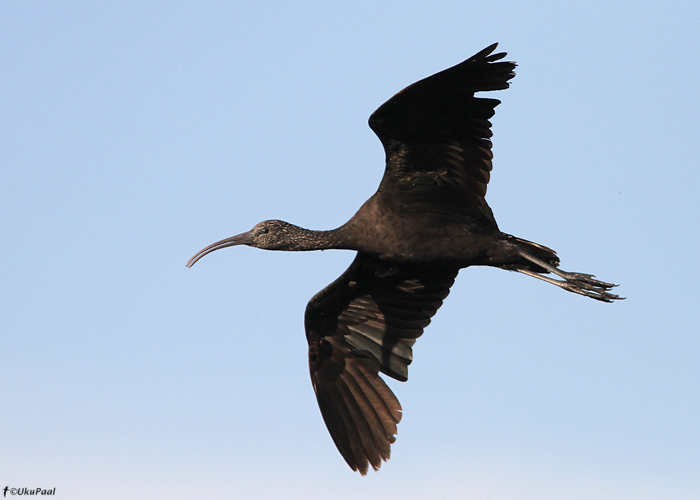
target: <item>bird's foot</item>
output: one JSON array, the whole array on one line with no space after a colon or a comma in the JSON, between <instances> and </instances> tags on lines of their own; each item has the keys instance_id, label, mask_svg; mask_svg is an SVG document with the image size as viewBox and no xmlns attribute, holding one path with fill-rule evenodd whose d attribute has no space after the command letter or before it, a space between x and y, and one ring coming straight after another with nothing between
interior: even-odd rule
<instances>
[{"instance_id":1,"label":"bird's foot","mask_svg":"<svg viewBox=\"0 0 700 500\"><path fill-rule=\"evenodd\" d=\"M589 297L598 300L606 302L611 302L614 300L622 300L624 298L610 292L611 289L617 285L598 280L592 275L580 273L571 273L558 270L558 275L563 278L563 281L557 280L553 280L562 288L568 291Z\"/></svg>"},{"instance_id":2,"label":"bird's foot","mask_svg":"<svg viewBox=\"0 0 700 500\"><path fill-rule=\"evenodd\" d=\"M568 272L562 270L521 250L520 255L526 259L534 263L552 273L563 279L560 280L546 276L537 272L525 269L518 269L517 271L542 280L555 285L565 290L598 300L605 302L611 302L615 300L624 300L624 298L609 291L617 285L595 279L594 275L582 273Z\"/></svg>"}]
</instances>

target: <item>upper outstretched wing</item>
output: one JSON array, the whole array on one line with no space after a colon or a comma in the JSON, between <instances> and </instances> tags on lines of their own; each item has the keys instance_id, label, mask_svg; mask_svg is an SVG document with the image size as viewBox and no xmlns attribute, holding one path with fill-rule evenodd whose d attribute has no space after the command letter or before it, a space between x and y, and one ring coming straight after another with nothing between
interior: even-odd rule
<instances>
[{"instance_id":1,"label":"upper outstretched wing","mask_svg":"<svg viewBox=\"0 0 700 500\"><path fill-rule=\"evenodd\" d=\"M490 119L500 100L474 97L474 92L506 89L514 75L515 62L499 61L507 54L501 53L492 54L498 44L494 44L461 63L415 83L396 94L370 116L369 125L381 140L386 152L386 169L378 193L386 192L424 210L443 211L471 216L496 226L496 222L484 198L492 167Z\"/></svg>"},{"instance_id":2,"label":"upper outstretched wing","mask_svg":"<svg viewBox=\"0 0 700 500\"><path fill-rule=\"evenodd\" d=\"M346 272L330 285L313 297L306 308L305 325L309 349L309 362L312 382L325 423L338 449L351 468L365 474L370 464L375 470L390 456L390 444L394 442L401 411L398 400L379 375L379 371L399 380L407 380L407 367L412 359L412 346L448 294L459 269L439 269L386 263L360 252Z\"/></svg>"}]
</instances>

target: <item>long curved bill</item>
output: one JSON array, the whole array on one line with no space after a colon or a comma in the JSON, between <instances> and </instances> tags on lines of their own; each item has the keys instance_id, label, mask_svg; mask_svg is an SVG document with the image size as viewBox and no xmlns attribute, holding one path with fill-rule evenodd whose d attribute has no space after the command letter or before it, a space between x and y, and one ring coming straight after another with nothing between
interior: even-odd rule
<instances>
[{"instance_id":1,"label":"long curved bill","mask_svg":"<svg viewBox=\"0 0 700 500\"><path fill-rule=\"evenodd\" d=\"M198 252L187 262L186 267L190 268L201 258L210 253L223 248L239 245L249 245L252 241L252 236L250 231L227 238L214 243L204 248Z\"/></svg>"}]
</instances>

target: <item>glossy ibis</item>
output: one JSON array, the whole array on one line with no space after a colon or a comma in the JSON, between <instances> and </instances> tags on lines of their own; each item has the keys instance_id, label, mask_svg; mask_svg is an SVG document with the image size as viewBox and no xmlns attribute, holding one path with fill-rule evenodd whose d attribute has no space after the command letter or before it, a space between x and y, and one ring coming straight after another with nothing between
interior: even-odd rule
<instances>
[{"instance_id":1,"label":"glossy ibis","mask_svg":"<svg viewBox=\"0 0 700 500\"><path fill-rule=\"evenodd\" d=\"M353 263L339 278L312 298L306 308L305 323L311 378L322 416L335 444L350 467L365 474L370 464L376 471L389 456L401 416L401 406L378 372L405 382L412 357L412 346L441 305L461 268L477 265L493 266L526 274L578 294L606 302L621 298L609 291L615 285L594 279L593 275L561 271L556 253L547 247L501 232L485 199L492 164L490 120L499 100L473 97L475 92L507 89L517 64L500 60L507 54L494 52L495 43L465 61L407 87L378 108L369 119L369 125L382 142L386 153L386 168L378 190L345 225L326 231L309 230L278 220L262 221L249 231L212 244L194 255L187 264L188 268L209 252L235 245L246 245L269 250L297 251L325 249L345 249L358 251ZM550 272L560 279L544 276Z\"/></svg>"}]
</instances>

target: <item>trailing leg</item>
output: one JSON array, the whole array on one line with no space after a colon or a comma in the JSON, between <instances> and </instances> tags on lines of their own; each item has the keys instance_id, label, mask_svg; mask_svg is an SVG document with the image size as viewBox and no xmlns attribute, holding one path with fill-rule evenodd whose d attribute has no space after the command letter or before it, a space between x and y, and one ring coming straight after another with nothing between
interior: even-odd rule
<instances>
[{"instance_id":1,"label":"trailing leg","mask_svg":"<svg viewBox=\"0 0 700 500\"><path fill-rule=\"evenodd\" d=\"M570 292L582 295L598 300L606 302L611 302L614 300L621 300L625 298L609 292L611 289L617 285L597 280L593 275L581 273L566 272L551 264L532 255L521 248L517 248L517 252L521 257L538 266L562 278L561 280L545 276L541 273L529 269L519 268L515 268L514 270L547 282L559 287Z\"/></svg>"}]
</instances>

